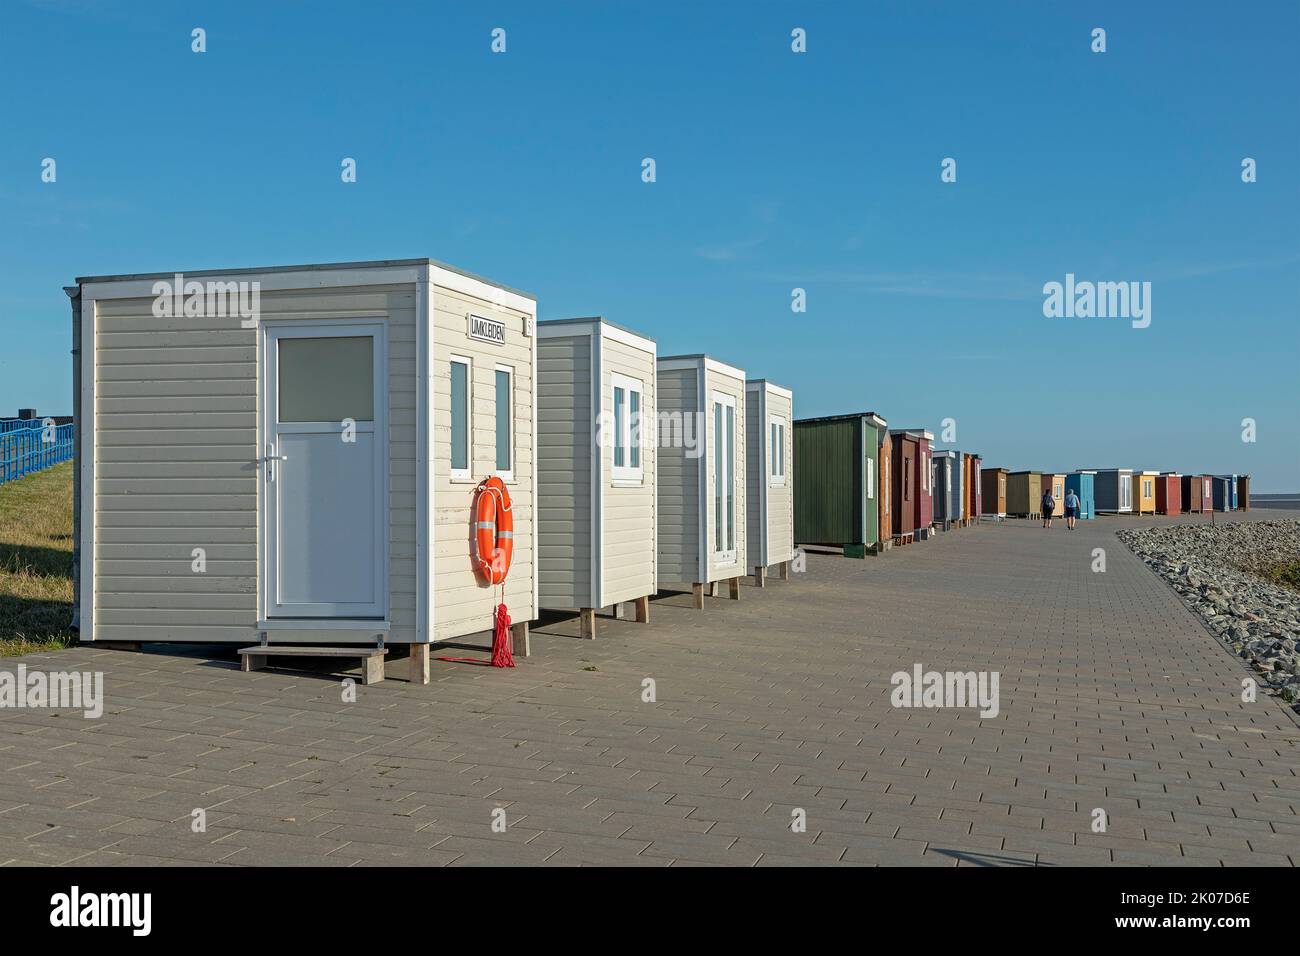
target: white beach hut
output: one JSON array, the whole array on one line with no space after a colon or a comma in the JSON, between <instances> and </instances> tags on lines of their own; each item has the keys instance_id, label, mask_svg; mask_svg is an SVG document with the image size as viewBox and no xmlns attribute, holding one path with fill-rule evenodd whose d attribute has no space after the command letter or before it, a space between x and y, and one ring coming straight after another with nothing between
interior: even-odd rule
<instances>
[{"instance_id":1,"label":"white beach hut","mask_svg":"<svg viewBox=\"0 0 1300 956\"><path fill-rule=\"evenodd\" d=\"M793 403L791 390L763 379L746 381L745 413L746 419L746 486L747 548L757 587L764 587L767 569L772 566L779 566L781 578L788 581L790 561L794 558L794 507L793 440L791 427Z\"/></svg>"},{"instance_id":2,"label":"white beach hut","mask_svg":"<svg viewBox=\"0 0 1300 956\"><path fill-rule=\"evenodd\" d=\"M289 645L323 653L410 644L413 678L428 681L429 644L491 629L495 605L503 597L515 623L515 653L527 653L527 622L536 618L534 297L425 258L355 263L85 277L66 290L72 299L79 445L77 466L78 624L81 641L132 643L147 641L258 644L271 656ZM503 588L489 586L475 564L474 523L475 485L490 474L501 476L513 501L513 559Z\"/></svg>"},{"instance_id":3,"label":"white beach hut","mask_svg":"<svg viewBox=\"0 0 1300 956\"><path fill-rule=\"evenodd\" d=\"M596 317L547 321L538 324L538 348L539 603L542 608L579 609L583 637L595 637L597 610L635 601L637 622L649 622L649 599L656 591L656 447L655 443L656 345L651 339Z\"/></svg>"},{"instance_id":4,"label":"white beach hut","mask_svg":"<svg viewBox=\"0 0 1300 956\"><path fill-rule=\"evenodd\" d=\"M746 570L745 417L745 373L740 369L704 355L660 357L657 368L659 434L657 511L658 582L690 584L696 608L703 608L705 588L715 591L717 582L726 581L731 599L740 599L740 579Z\"/></svg>"}]
</instances>

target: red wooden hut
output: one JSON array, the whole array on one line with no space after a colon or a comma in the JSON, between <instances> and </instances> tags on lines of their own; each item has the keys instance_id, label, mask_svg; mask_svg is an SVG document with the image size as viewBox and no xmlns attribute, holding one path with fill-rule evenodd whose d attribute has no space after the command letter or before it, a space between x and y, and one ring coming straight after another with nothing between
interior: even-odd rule
<instances>
[{"instance_id":1,"label":"red wooden hut","mask_svg":"<svg viewBox=\"0 0 1300 956\"><path fill-rule=\"evenodd\" d=\"M913 522L917 538L924 539L929 538L934 520L934 505L931 466L934 435L922 428L897 429L916 441L916 461L913 502Z\"/></svg>"},{"instance_id":2,"label":"red wooden hut","mask_svg":"<svg viewBox=\"0 0 1300 956\"><path fill-rule=\"evenodd\" d=\"M1182 477L1179 473L1167 472L1159 475L1156 481L1156 510L1158 514L1175 515L1182 513Z\"/></svg>"},{"instance_id":3,"label":"red wooden hut","mask_svg":"<svg viewBox=\"0 0 1300 956\"><path fill-rule=\"evenodd\" d=\"M891 430L893 476L892 481L892 507L893 533L896 539L906 540L915 536L920 512L915 500L920 479L917 474L919 461L917 437L907 432Z\"/></svg>"},{"instance_id":4,"label":"red wooden hut","mask_svg":"<svg viewBox=\"0 0 1300 956\"><path fill-rule=\"evenodd\" d=\"M1181 481L1181 493L1183 509L1187 512L1207 512L1213 510L1213 478L1209 475L1183 475Z\"/></svg>"}]
</instances>

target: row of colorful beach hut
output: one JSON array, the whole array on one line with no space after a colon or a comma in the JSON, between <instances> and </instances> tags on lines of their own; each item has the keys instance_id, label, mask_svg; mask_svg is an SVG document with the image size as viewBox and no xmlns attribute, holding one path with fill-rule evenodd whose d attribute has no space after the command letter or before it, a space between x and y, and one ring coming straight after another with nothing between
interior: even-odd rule
<instances>
[{"instance_id":1,"label":"row of colorful beach hut","mask_svg":"<svg viewBox=\"0 0 1300 956\"><path fill-rule=\"evenodd\" d=\"M798 544L837 548L852 557L880 554L891 547L929 538L937 530L947 531L978 521L982 512L981 458L978 454L935 446L933 433L921 427L889 429L887 420L875 411L862 412L796 420L794 424L796 482L794 497L794 533Z\"/></svg>"},{"instance_id":2,"label":"row of colorful beach hut","mask_svg":"<svg viewBox=\"0 0 1300 956\"><path fill-rule=\"evenodd\" d=\"M492 628L506 604L519 650L528 653L528 627L542 609L577 610L583 634L594 637L597 613L634 605L637 620L648 621L650 597L662 590L687 590L701 608L708 593L739 597L742 576L762 586L771 567L788 577L797 542L866 555L1007 512L1009 491L1025 513L1035 509L1034 480L982 469L980 454L935 446L925 428L893 428L875 412L793 421L793 392L705 354L660 356L653 339L597 317L539 322L536 297L428 258L84 277L65 289L72 311L75 436L73 625L83 642L245 644L263 660L269 647L410 646L413 677L429 682L429 647ZM1051 476L1080 489L1103 510L1107 472ZM1238 486L1193 483L1199 508L1238 499ZM196 568L197 548L221 567L211 575ZM258 290L244 316L244 288Z\"/></svg>"},{"instance_id":3,"label":"row of colorful beach hut","mask_svg":"<svg viewBox=\"0 0 1300 956\"><path fill-rule=\"evenodd\" d=\"M996 466L984 470L984 500L987 504L986 515L999 518L1013 517L1040 518L1043 493L1050 488L1055 502L1055 515L1063 515L1065 496L1072 492L1081 500L1079 518L1089 520L1100 514L1161 514L1170 515L1216 511L1250 510L1250 475L1187 474L1123 468L1083 469L1068 473L1010 471Z\"/></svg>"}]
</instances>

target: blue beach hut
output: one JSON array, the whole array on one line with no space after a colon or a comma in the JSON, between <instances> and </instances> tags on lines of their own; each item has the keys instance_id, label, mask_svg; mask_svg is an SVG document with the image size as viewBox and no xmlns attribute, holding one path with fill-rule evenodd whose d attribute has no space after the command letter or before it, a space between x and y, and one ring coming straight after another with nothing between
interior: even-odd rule
<instances>
[{"instance_id":1,"label":"blue beach hut","mask_svg":"<svg viewBox=\"0 0 1300 956\"><path fill-rule=\"evenodd\" d=\"M1079 519L1084 520L1090 520L1096 517L1095 488L1095 481L1096 473L1092 471L1078 471L1066 475L1065 486L1067 496L1072 491L1080 500ZM1064 512L1064 506L1062 502L1062 515Z\"/></svg>"}]
</instances>

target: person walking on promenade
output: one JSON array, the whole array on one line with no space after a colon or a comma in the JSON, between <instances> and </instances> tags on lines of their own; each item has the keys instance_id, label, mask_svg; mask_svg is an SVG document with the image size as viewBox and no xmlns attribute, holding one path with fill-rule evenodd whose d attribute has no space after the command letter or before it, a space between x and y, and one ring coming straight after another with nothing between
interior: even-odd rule
<instances>
[{"instance_id":1,"label":"person walking on promenade","mask_svg":"<svg viewBox=\"0 0 1300 956\"><path fill-rule=\"evenodd\" d=\"M1065 514L1067 525L1067 529L1074 530L1080 507L1080 501L1074 490L1068 490L1065 499Z\"/></svg>"},{"instance_id":2,"label":"person walking on promenade","mask_svg":"<svg viewBox=\"0 0 1300 956\"><path fill-rule=\"evenodd\" d=\"M1055 501L1050 488L1043 492L1040 506L1044 528L1050 528L1055 507Z\"/></svg>"}]
</instances>

